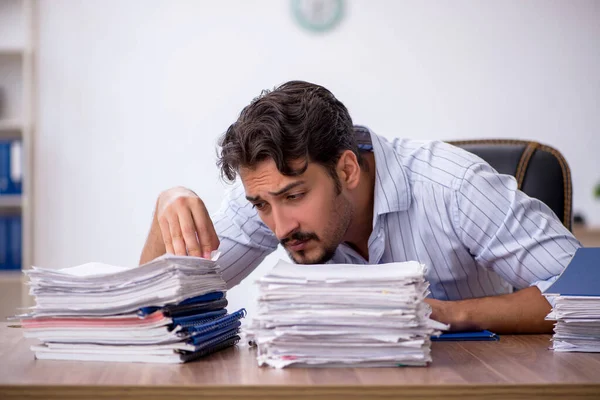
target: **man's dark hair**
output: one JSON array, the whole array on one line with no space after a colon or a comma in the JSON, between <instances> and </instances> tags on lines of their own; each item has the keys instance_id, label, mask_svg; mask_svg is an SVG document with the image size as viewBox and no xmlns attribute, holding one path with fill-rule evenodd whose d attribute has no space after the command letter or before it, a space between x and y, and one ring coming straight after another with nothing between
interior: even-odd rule
<instances>
[{"instance_id":1,"label":"man's dark hair","mask_svg":"<svg viewBox=\"0 0 600 400\"><path fill-rule=\"evenodd\" d=\"M217 163L221 170L221 176L232 182L241 167L252 167L267 159L272 159L281 173L288 176L296 176L305 172L309 162L321 164L333 178L338 192L342 189L336 171L336 165L343 151L350 150L354 152L362 167L363 163L354 133L352 120L345 106L327 89L318 85L302 81L289 81L270 91L265 90L247 106L242 111L236 122L231 125L220 139L221 153ZM290 166L290 162L295 160L304 160L304 166L295 169Z\"/></svg>"}]
</instances>

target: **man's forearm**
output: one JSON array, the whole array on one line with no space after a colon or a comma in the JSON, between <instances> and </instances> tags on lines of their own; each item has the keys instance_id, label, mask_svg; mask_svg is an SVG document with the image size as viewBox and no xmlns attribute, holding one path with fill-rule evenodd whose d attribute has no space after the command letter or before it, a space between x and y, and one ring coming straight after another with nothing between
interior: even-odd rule
<instances>
[{"instance_id":1,"label":"man's forearm","mask_svg":"<svg viewBox=\"0 0 600 400\"><path fill-rule=\"evenodd\" d=\"M150 261L166 253L166 249L161 232L157 217L155 212L152 223L151 228L144 246L140 259L139 263L140 265Z\"/></svg>"},{"instance_id":2,"label":"man's forearm","mask_svg":"<svg viewBox=\"0 0 600 400\"><path fill-rule=\"evenodd\" d=\"M433 312L431 318L451 325L451 331L489 330L494 332L508 334L515 333L551 333L555 322L543 320L551 309L550 305L537 287L529 287L507 295L495 296L457 301L444 301L429 299L425 299L432 307Z\"/></svg>"}]
</instances>

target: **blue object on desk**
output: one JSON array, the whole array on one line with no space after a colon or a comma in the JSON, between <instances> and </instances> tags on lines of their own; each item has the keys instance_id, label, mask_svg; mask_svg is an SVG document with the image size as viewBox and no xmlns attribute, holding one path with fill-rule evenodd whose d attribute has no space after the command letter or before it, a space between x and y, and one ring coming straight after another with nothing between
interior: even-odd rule
<instances>
[{"instance_id":1,"label":"blue object on desk","mask_svg":"<svg viewBox=\"0 0 600 400\"><path fill-rule=\"evenodd\" d=\"M439 336L432 336L431 339L433 341L496 341L500 340L500 336L496 334L487 330L482 331L468 332L457 332L445 333Z\"/></svg>"},{"instance_id":2,"label":"blue object on desk","mask_svg":"<svg viewBox=\"0 0 600 400\"><path fill-rule=\"evenodd\" d=\"M554 283L544 291L544 295L553 294L567 296L600 296L600 248L580 248L576 250L575 254L566 268Z\"/></svg>"},{"instance_id":3,"label":"blue object on desk","mask_svg":"<svg viewBox=\"0 0 600 400\"><path fill-rule=\"evenodd\" d=\"M187 309L187 311L198 311L196 312L188 312L184 315L195 315L205 311L211 311L223 308L227 305L226 301L220 303L216 303L216 300L220 300L224 298L224 292L211 292L206 294L187 299L179 303L165 306L151 306L143 307L138 310L138 316L143 317L155 312L161 310L168 316L174 316L178 310ZM220 307L210 307L211 304L220 304ZM196 310L193 309L192 305L197 305Z\"/></svg>"}]
</instances>

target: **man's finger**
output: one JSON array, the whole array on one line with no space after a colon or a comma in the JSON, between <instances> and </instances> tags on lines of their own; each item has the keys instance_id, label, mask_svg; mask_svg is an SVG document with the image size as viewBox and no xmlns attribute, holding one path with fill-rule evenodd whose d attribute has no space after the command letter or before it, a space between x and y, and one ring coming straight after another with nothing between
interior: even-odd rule
<instances>
[{"instance_id":1,"label":"man's finger","mask_svg":"<svg viewBox=\"0 0 600 400\"><path fill-rule=\"evenodd\" d=\"M171 237L172 242L175 255L179 255L183 256L187 255L186 247L177 214L172 214L171 216L167 217L168 219Z\"/></svg>"},{"instance_id":2,"label":"man's finger","mask_svg":"<svg viewBox=\"0 0 600 400\"><path fill-rule=\"evenodd\" d=\"M165 249L167 253L174 254L174 250L172 242L168 220L167 221L166 217L162 217L158 220L161 231L163 242L165 246Z\"/></svg>"},{"instance_id":3,"label":"man's finger","mask_svg":"<svg viewBox=\"0 0 600 400\"><path fill-rule=\"evenodd\" d=\"M201 257L202 253L199 242L197 236L196 227L190 210L186 208L180 211L178 215L179 221L180 226L187 251L187 254L191 256Z\"/></svg>"},{"instance_id":4,"label":"man's finger","mask_svg":"<svg viewBox=\"0 0 600 400\"><path fill-rule=\"evenodd\" d=\"M191 208L192 214L199 240L202 253L204 258L210 258L210 254L213 250L217 250L219 243L213 224L207 211L200 203L198 206Z\"/></svg>"}]
</instances>

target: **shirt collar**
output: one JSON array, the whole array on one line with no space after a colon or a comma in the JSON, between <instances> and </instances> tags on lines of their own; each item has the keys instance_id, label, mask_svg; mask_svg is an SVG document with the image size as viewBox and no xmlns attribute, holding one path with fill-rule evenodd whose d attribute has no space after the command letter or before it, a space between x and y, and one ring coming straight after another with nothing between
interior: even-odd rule
<instances>
[{"instance_id":1,"label":"shirt collar","mask_svg":"<svg viewBox=\"0 0 600 400\"><path fill-rule=\"evenodd\" d=\"M400 156L396 151L391 143L384 138L379 136L369 129L370 134L373 147L376 169L376 178L374 192L374 211L373 215L374 219L378 216L387 213L404 211L408 210L411 202L410 185L406 172L400 160Z\"/></svg>"}]
</instances>

